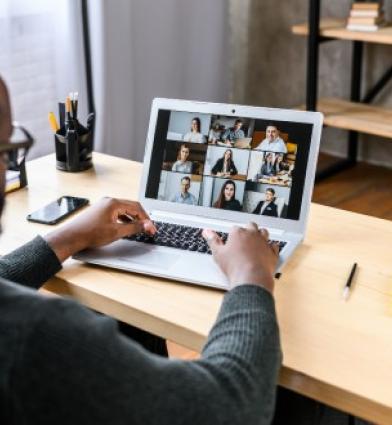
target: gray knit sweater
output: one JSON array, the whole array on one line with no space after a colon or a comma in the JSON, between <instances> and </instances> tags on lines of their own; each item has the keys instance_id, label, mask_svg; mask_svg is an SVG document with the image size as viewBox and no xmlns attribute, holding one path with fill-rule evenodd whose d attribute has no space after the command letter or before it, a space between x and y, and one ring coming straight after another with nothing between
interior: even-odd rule
<instances>
[{"instance_id":1,"label":"gray knit sweater","mask_svg":"<svg viewBox=\"0 0 392 425\"><path fill-rule=\"evenodd\" d=\"M269 424L273 415L277 378L281 360L280 344L273 299L268 292L259 287L248 285L238 287L225 294L220 312L203 350L201 359L196 361L169 360L149 353L136 343L121 335L114 320L94 313L70 299L41 296L30 288L37 288L62 268L56 255L42 238L38 237L0 260L0 336L0 424L70 425L165 424L233 424Z\"/></svg>"}]
</instances>

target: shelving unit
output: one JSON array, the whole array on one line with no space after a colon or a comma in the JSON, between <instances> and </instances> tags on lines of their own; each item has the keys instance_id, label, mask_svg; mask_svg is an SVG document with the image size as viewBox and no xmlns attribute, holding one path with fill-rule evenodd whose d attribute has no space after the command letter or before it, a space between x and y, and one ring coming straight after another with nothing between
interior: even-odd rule
<instances>
[{"instance_id":1,"label":"shelving unit","mask_svg":"<svg viewBox=\"0 0 392 425\"><path fill-rule=\"evenodd\" d=\"M321 37L335 39L357 41L382 44L392 44L392 26L388 26L380 29L374 32L358 31L351 31L346 29L346 20L342 19L327 18L320 21L320 29L319 34ZM305 36L309 35L309 28L308 24L301 24L292 26L292 32L297 35L301 35Z\"/></svg>"},{"instance_id":2,"label":"shelving unit","mask_svg":"<svg viewBox=\"0 0 392 425\"><path fill-rule=\"evenodd\" d=\"M392 26L387 26L375 32L364 32L350 31L345 28L345 19L320 19L320 0L309 0L309 23L292 26L292 33L308 37L307 56L306 110L317 111L325 113L325 125L337 128L348 130L347 158L339 161L317 174L316 179L320 180L356 164L358 149L358 134L363 133L375 135L392 139L392 111L386 108L369 105L385 86L392 77L392 64L386 71L375 85L368 90L364 97L361 97L361 85L363 54L363 43L392 44ZM317 91L318 85L318 65L320 44L334 40L347 40L352 42L351 88L350 101L333 98L318 99Z\"/></svg>"},{"instance_id":3,"label":"shelving unit","mask_svg":"<svg viewBox=\"0 0 392 425\"><path fill-rule=\"evenodd\" d=\"M317 103L317 110L324 112L324 124L328 126L348 130L356 131L373 135L392 139L392 109L360 103L352 102L337 98L321 98ZM306 109L303 105L301 109Z\"/></svg>"}]
</instances>

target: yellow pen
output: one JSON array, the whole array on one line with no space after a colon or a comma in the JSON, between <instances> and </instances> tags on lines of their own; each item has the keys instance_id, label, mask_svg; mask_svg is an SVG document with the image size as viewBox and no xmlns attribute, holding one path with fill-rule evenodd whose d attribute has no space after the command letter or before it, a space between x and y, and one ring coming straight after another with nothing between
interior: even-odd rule
<instances>
[{"instance_id":1,"label":"yellow pen","mask_svg":"<svg viewBox=\"0 0 392 425\"><path fill-rule=\"evenodd\" d=\"M52 129L55 134L59 129L59 127L55 116L53 112L50 112L48 115L49 122Z\"/></svg>"}]
</instances>

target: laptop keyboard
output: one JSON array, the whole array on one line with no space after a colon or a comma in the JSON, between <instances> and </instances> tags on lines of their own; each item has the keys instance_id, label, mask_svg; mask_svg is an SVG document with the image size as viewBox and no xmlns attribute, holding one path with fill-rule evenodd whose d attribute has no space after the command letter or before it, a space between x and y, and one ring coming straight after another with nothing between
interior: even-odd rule
<instances>
[{"instance_id":1,"label":"laptop keyboard","mask_svg":"<svg viewBox=\"0 0 392 425\"><path fill-rule=\"evenodd\" d=\"M136 234L131 236L125 237L125 239L152 244L203 253L211 254L211 251L206 241L201 234L203 229L182 225L181 225L156 221L154 223L158 231L153 236L143 233ZM286 242L269 240L269 243L278 243L279 247L280 252L286 244ZM217 233L225 243L229 234L222 232L217 232Z\"/></svg>"}]
</instances>

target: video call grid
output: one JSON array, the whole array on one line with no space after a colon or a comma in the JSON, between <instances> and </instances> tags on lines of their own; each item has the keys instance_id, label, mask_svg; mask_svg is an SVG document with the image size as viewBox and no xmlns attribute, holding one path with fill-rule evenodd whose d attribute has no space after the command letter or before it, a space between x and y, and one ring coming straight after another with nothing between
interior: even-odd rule
<instances>
[{"instance_id":1,"label":"video call grid","mask_svg":"<svg viewBox=\"0 0 392 425\"><path fill-rule=\"evenodd\" d=\"M192 122L197 120L192 120L190 132L184 134L183 140L166 140L165 159L167 160L167 150L171 143L176 144L176 151L179 152L185 147L188 153L186 158L179 156L172 159L171 164L181 162L181 159L186 162L192 155L193 146L198 146L203 145L207 147L202 156L201 167L195 175L193 170L186 170L191 183L200 176L198 196L196 201L196 205L202 205L200 197L203 193L205 177L214 179L233 180L235 184L246 184L246 189L240 199L236 196L236 203L231 202L227 202L223 208L268 215L281 216L284 208L280 208L280 213L277 213L278 208L261 208L257 205L254 211L248 211L244 209L244 199L247 192L251 192L253 187L271 186L266 189L266 200L269 200L268 196L274 191L273 186L282 186L288 189L285 199L286 209L290 194L291 180L289 184L280 182L276 179L268 179L267 177L278 175L279 171L274 172L273 168L277 169L276 162L280 158L280 163L287 164L287 148L270 151L260 150L260 146L268 139L266 138L257 145L252 147L251 143L253 139L254 125L255 120L239 118L234 118L234 127L227 129L221 129L220 136L218 135L216 121L221 117L215 116L211 116L208 134L201 137L196 134L200 132L200 122ZM225 174L212 173L219 160L223 161L223 157L219 158L214 166L207 174L205 165L209 150L217 149L221 152L225 152L229 151L232 155L234 166L235 164L235 152L247 152L246 167L246 173L242 179L238 179L238 175L228 172ZM271 170L266 174L260 172L257 181L249 175L249 170L253 152L258 153L260 158L259 165L260 170L269 165ZM242 137L249 145L236 146L237 141L235 137L229 138L224 137L225 134L238 132L241 128L240 121L250 123L241 136L250 136L246 138ZM279 129L272 123L266 129L266 137L268 131L277 133L273 137L282 141L279 136ZM176 170L173 165L173 169L161 168L165 172L184 174L183 170ZM189 134L193 131L197 137L198 141L191 141ZM212 198L210 207L216 207L216 203ZM295 159L290 170L290 175L294 168ZM267 164L266 158L271 157ZM248 182L256 183L250 186ZM248 131L252 127L252 134ZM232 122L234 117L229 117ZM271 195L274 199L275 192ZM266 202L260 202L257 204L263 204ZM214 129L215 134L211 134ZM281 170L284 171L282 165ZM261 193L257 189L256 192ZM273 200L270 204L274 204Z\"/></svg>"}]
</instances>

